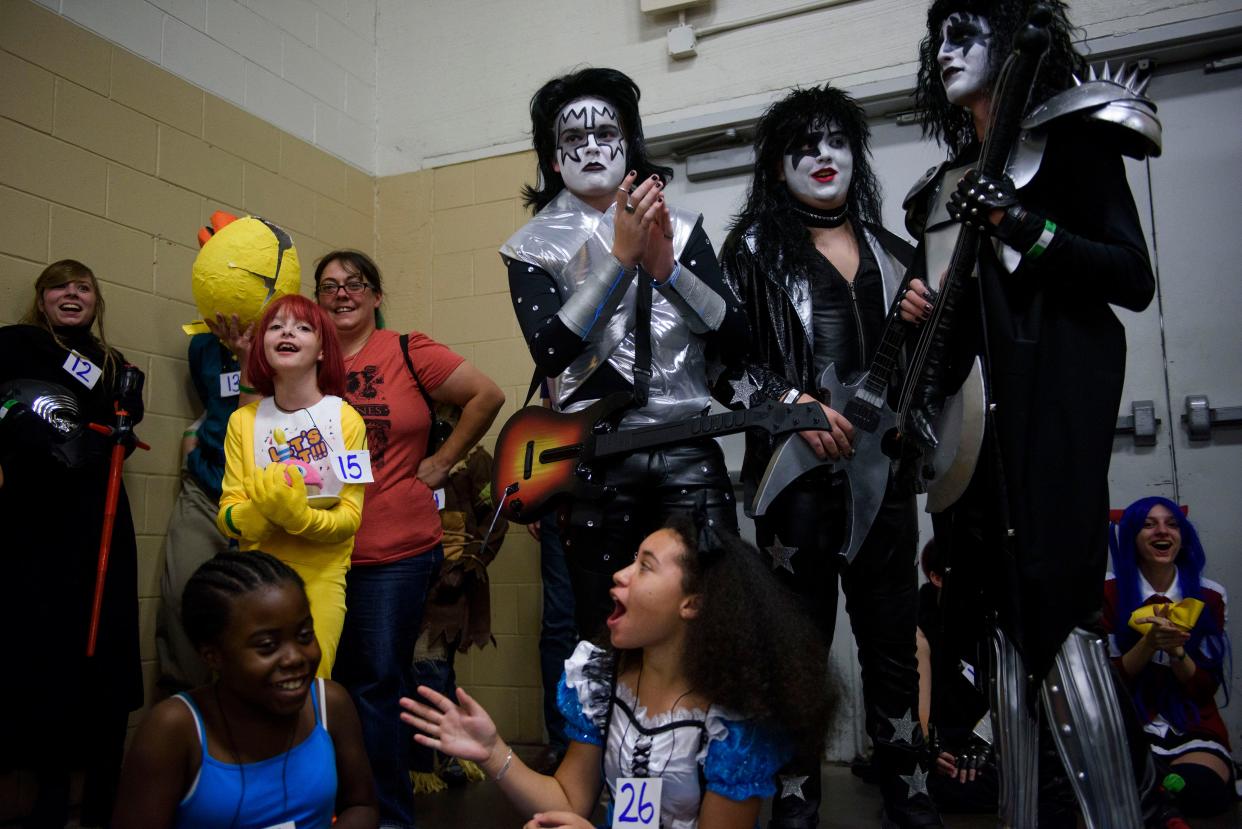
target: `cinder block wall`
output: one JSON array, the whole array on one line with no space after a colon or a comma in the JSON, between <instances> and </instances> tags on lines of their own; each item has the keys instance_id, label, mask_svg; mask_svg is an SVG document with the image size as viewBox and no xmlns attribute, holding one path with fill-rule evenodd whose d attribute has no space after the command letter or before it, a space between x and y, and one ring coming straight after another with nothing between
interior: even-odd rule
<instances>
[{"instance_id":1,"label":"cinder block wall","mask_svg":"<svg viewBox=\"0 0 1242 829\"><path fill-rule=\"evenodd\" d=\"M196 318L189 273L197 250L196 232L216 209L265 216L290 230L302 261L305 288L310 283L315 259L337 245L374 251L375 179L27 0L0 1L0 295L0 324L15 323L32 301L34 280L47 263L63 258L78 258L96 271L107 303L106 332L110 342L147 373L147 415L138 432L153 451L136 453L127 464L125 479L138 533L142 655L149 696L155 673L154 622L159 596L163 537L178 485L180 435L199 411L186 364L187 339L179 325Z\"/></svg>"},{"instance_id":2,"label":"cinder block wall","mask_svg":"<svg viewBox=\"0 0 1242 829\"><path fill-rule=\"evenodd\" d=\"M155 673L154 627L166 525L177 490L180 436L199 409L187 376L186 339L179 326L197 316L189 284L197 231L217 209L262 215L290 229L300 255L306 294L316 258L331 248L348 245L376 254L386 278L386 311L391 328L423 330L451 346L504 386L509 401L484 445L490 448L500 423L520 404L533 368L509 303L506 276L495 249L529 216L516 195L535 175L534 154L525 153L377 180L28 0L0 0L0 225L0 325L16 322L33 299L32 284L46 263L71 256L95 269L108 305L106 324L109 340L147 373L147 415L139 433L154 449L131 458L125 478L138 532L142 651L149 701ZM493 570L493 620L498 646L458 659L459 678L493 711L504 735L516 741L543 739L537 641L540 610L538 547L522 528L513 529Z\"/></svg>"},{"instance_id":3,"label":"cinder block wall","mask_svg":"<svg viewBox=\"0 0 1242 829\"><path fill-rule=\"evenodd\" d=\"M535 179L536 162L532 151L377 179L376 253L386 279L389 327L419 329L453 348L503 387L508 401L482 445L491 450L500 425L523 402L533 367L509 300L506 273L496 250L530 215L518 198L522 185ZM457 658L458 679L492 714L506 739L534 743L543 740L538 644L541 604L538 547L522 526L511 528L499 557L491 567L493 629L498 645Z\"/></svg>"}]
</instances>

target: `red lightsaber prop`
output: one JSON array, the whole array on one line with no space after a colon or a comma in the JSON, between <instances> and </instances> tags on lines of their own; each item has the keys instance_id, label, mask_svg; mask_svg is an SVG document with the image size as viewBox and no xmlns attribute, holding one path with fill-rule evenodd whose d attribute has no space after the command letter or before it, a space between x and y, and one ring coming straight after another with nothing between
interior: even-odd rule
<instances>
[{"instance_id":1,"label":"red lightsaber prop","mask_svg":"<svg viewBox=\"0 0 1242 829\"><path fill-rule=\"evenodd\" d=\"M116 425L111 427L93 423L88 424L89 428L111 438L113 442L105 501L105 505L86 655L91 658L95 653L109 556L127 443L131 443L144 450L149 450L150 446L135 438L132 416L120 401L135 394L140 395L143 383L143 374L133 365L127 365L121 370L117 401L114 405Z\"/></svg>"}]
</instances>

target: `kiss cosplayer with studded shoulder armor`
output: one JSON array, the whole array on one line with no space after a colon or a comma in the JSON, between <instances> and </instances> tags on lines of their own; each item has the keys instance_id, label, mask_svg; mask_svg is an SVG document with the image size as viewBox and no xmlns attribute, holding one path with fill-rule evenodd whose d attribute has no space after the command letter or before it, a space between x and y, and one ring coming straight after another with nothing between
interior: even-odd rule
<instances>
[{"instance_id":1,"label":"kiss cosplayer with studded shoulder armor","mask_svg":"<svg viewBox=\"0 0 1242 829\"><path fill-rule=\"evenodd\" d=\"M1148 777L1152 768L1127 706L1118 700L1098 626L1107 551L1108 467L1125 369L1125 332L1110 306L1142 311L1154 295L1154 276L1121 157L1159 154L1160 131L1154 107L1128 79L1114 76L1080 82L1084 64L1071 45L1066 3L1051 1L1051 47L1038 68L1021 137L1010 157L1008 175L992 179L973 171L988 124L997 73L1034 4L1020 0L936 0L929 12L916 93L926 132L949 146L950 159L919 182L906 201L909 229L920 241L903 307L907 320L926 319L961 224L982 230L975 276L963 288L950 333L942 388L917 390L922 398L953 392L977 357L981 359L990 403L981 454L964 495L934 519L937 545L946 550L951 567L943 593L947 637L969 662L990 645L992 706L1001 774L1000 821L1008 826L1074 826L1074 794L1088 826L1142 826L1136 777L1144 791L1142 808L1149 822L1163 806ZM1041 736L1037 692L1047 721Z\"/></svg>"},{"instance_id":2,"label":"kiss cosplayer with studded shoulder armor","mask_svg":"<svg viewBox=\"0 0 1242 829\"><path fill-rule=\"evenodd\" d=\"M638 399L622 420L622 428L675 421L703 413L711 403L705 364L709 347L725 357L746 340L745 318L736 299L723 284L714 252L698 215L665 205L661 189L671 172L648 161L638 110L639 89L630 78L612 69L590 68L549 81L531 99L532 134L540 169L540 187L525 189L525 202L539 212L500 248L508 270L511 299L539 375L546 377L554 410L575 412L614 392L634 392ZM642 538L662 525L671 510L691 510L702 493L713 522L736 531L735 505L721 450L708 438L631 454L597 468L595 483L605 486L604 499L570 504L564 538L574 595L579 637L590 638L614 607L608 595L614 572L630 564ZM643 303L649 307L649 360L642 359L637 327ZM649 380L635 384L635 365L647 362Z\"/></svg>"},{"instance_id":3,"label":"kiss cosplayer with studded shoulder armor","mask_svg":"<svg viewBox=\"0 0 1242 829\"><path fill-rule=\"evenodd\" d=\"M747 354L737 367L724 370L715 388L721 402L748 407L763 400L819 397L819 377L832 364L842 380L866 372L879 346L890 307L902 287L912 248L879 225L881 206L876 180L871 170L865 114L851 97L831 87L797 90L768 108L756 127L754 174L746 203L722 249L721 261L727 283L744 301L751 333ZM758 543L769 550L776 574L799 596L830 647L835 627L839 577L845 594L862 670L866 728L875 745L874 760L889 822L901 826L941 826L927 791L923 736L917 721L918 679L915 644L917 613L917 517L912 479L906 467L881 455L883 500L859 550L849 563L841 554L848 521L846 472L826 466L807 472L785 487L756 522ZM771 829L818 827L821 782L819 762L795 762L781 771L781 789L773 804ZM748 506L774 451L770 437L748 432L743 473ZM844 401L831 400L826 413L834 431L813 435L821 452L852 453Z\"/></svg>"}]
</instances>

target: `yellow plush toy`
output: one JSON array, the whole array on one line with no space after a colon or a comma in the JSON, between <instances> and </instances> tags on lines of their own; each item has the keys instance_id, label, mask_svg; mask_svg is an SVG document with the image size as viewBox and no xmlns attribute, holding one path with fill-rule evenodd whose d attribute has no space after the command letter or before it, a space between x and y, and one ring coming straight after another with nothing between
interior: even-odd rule
<instances>
[{"instance_id":1,"label":"yellow plush toy","mask_svg":"<svg viewBox=\"0 0 1242 829\"><path fill-rule=\"evenodd\" d=\"M256 321L267 304L278 295L298 293L300 286L300 266L296 250L288 233L277 225L257 217L238 218L218 210L211 218L212 225L199 231L200 251L193 265L192 289L201 319L183 326L183 330L190 335L209 332L202 319L214 319L217 313L227 318L236 315L244 328Z\"/></svg>"},{"instance_id":2,"label":"yellow plush toy","mask_svg":"<svg viewBox=\"0 0 1242 829\"><path fill-rule=\"evenodd\" d=\"M1193 629L1204 608L1204 602L1194 598L1184 598L1180 602L1141 606L1133 612L1128 625L1145 636L1153 624L1149 622L1139 622L1138 620L1152 617L1161 616L1170 620L1175 626L1184 631L1189 632Z\"/></svg>"}]
</instances>

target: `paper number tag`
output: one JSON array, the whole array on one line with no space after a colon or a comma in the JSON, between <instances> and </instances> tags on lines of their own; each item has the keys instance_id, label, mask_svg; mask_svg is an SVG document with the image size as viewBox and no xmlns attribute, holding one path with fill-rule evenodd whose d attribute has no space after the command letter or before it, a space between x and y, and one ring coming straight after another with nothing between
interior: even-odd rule
<instances>
[{"instance_id":1,"label":"paper number tag","mask_svg":"<svg viewBox=\"0 0 1242 829\"><path fill-rule=\"evenodd\" d=\"M374 482L368 450L360 450L341 453L330 453L330 465L335 476L344 484L358 484Z\"/></svg>"},{"instance_id":2,"label":"paper number tag","mask_svg":"<svg viewBox=\"0 0 1242 829\"><path fill-rule=\"evenodd\" d=\"M86 358L74 351L70 351L63 368L88 389L92 389L99 379L102 373L101 369Z\"/></svg>"},{"instance_id":3,"label":"paper number tag","mask_svg":"<svg viewBox=\"0 0 1242 829\"><path fill-rule=\"evenodd\" d=\"M220 397L231 397L240 395L240 371L223 372L219 375L220 389Z\"/></svg>"},{"instance_id":4,"label":"paper number tag","mask_svg":"<svg viewBox=\"0 0 1242 829\"><path fill-rule=\"evenodd\" d=\"M433 499L437 511L441 511L445 508L446 502L445 492L444 488L440 488L433 491Z\"/></svg>"},{"instance_id":5,"label":"paper number tag","mask_svg":"<svg viewBox=\"0 0 1242 829\"><path fill-rule=\"evenodd\" d=\"M662 778L619 778L615 791L613 818L611 829L619 829L633 827L659 827L662 783Z\"/></svg>"}]
</instances>

